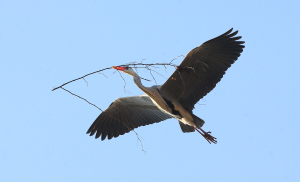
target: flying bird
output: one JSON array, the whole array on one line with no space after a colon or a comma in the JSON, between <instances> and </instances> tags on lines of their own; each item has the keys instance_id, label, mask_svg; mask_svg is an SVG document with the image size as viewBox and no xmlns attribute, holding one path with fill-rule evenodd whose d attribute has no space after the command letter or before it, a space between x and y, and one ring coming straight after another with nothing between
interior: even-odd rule
<instances>
[{"instance_id":1,"label":"flying bird","mask_svg":"<svg viewBox=\"0 0 300 182\"><path fill-rule=\"evenodd\" d=\"M209 143L217 143L216 138L211 135L210 132L206 132L201 128L205 122L200 118L193 114L194 105L202 98L213 89L223 76L228 68L237 60L244 48L244 41L238 41L242 36L236 36L239 31L232 32L232 29L217 37L207 41L189 52L175 71L163 85L155 85L151 87L146 87L142 85L140 76L131 68L127 66L113 66L113 68L133 76L133 81L146 95L118 98L104 111L98 116L87 132L91 136L96 133L95 138L101 137L103 141L105 138L112 139L129 132L135 128L159 122L171 118L177 119L183 133L198 131Z\"/></svg>"}]
</instances>

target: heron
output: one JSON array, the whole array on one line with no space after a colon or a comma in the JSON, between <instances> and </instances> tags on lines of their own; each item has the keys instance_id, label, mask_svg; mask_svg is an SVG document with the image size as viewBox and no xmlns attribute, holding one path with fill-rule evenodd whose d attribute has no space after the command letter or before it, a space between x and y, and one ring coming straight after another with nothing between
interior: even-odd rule
<instances>
[{"instance_id":1,"label":"heron","mask_svg":"<svg viewBox=\"0 0 300 182\"><path fill-rule=\"evenodd\" d=\"M147 87L143 86L140 76L129 66L112 66L112 68L130 75L133 77L133 82L146 94L144 95L125 97L119 98L112 102L108 108L99 115L90 127L87 132L92 137L96 132L95 139L101 136L101 140L112 139L129 132L138 127L160 122L170 118L174 118L178 120L181 129L183 133L187 133L197 131L210 143L217 143L216 138L211 135L211 132L205 132L201 127L205 124L204 120L193 114L194 105L202 98L215 88L216 85L221 79L227 70L238 58L242 52L244 47L244 41L239 41L242 37L237 35L238 31L232 32L233 28L219 36L205 42L199 46L191 50L185 57L181 63L167 80L164 84Z\"/></svg>"}]
</instances>

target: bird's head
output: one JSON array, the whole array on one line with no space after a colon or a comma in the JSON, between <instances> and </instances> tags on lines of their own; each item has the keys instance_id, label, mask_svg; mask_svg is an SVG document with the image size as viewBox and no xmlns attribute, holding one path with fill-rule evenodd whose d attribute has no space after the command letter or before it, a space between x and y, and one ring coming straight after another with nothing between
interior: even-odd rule
<instances>
[{"instance_id":1,"label":"bird's head","mask_svg":"<svg viewBox=\"0 0 300 182\"><path fill-rule=\"evenodd\" d=\"M120 71L121 71L128 74L132 76L134 76L134 72L135 73L133 69L129 67L119 66L112 66L112 68L117 70Z\"/></svg>"}]
</instances>

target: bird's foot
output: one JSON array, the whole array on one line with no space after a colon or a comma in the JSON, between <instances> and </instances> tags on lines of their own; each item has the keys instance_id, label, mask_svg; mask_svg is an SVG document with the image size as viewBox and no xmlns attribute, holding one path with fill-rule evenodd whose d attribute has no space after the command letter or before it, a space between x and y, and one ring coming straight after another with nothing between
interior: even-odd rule
<instances>
[{"instance_id":1,"label":"bird's foot","mask_svg":"<svg viewBox=\"0 0 300 182\"><path fill-rule=\"evenodd\" d=\"M208 131L210 132L204 132L203 138L204 137L211 145L211 142L215 144L217 144L217 142L216 138L209 134L212 132Z\"/></svg>"},{"instance_id":2,"label":"bird's foot","mask_svg":"<svg viewBox=\"0 0 300 182\"><path fill-rule=\"evenodd\" d=\"M193 127L208 141L211 145L211 142L215 144L217 144L217 140L216 139L218 138L216 138L209 134L212 132L208 131L210 132L205 132L204 130L200 128L201 131L200 132L197 128Z\"/></svg>"}]
</instances>

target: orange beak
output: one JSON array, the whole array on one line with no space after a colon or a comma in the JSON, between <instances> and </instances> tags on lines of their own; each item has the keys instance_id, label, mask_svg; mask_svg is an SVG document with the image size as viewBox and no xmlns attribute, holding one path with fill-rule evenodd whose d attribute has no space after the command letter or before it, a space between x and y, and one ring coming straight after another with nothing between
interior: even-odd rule
<instances>
[{"instance_id":1,"label":"orange beak","mask_svg":"<svg viewBox=\"0 0 300 182\"><path fill-rule=\"evenodd\" d=\"M118 70L122 71L126 70L126 67L118 66L112 66L112 68Z\"/></svg>"}]
</instances>

